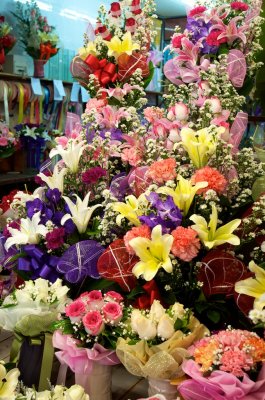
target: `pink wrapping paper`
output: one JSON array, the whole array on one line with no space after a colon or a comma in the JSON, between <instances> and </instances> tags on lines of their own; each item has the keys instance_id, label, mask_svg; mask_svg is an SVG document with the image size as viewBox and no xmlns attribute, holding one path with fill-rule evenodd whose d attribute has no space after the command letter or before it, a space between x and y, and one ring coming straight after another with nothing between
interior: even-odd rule
<instances>
[{"instance_id":1,"label":"pink wrapping paper","mask_svg":"<svg viewBox=\"0 0 265 400\"><path fill-rule=\"evenodd\" d=\"M228 63L227 70L229 78L234 86L234 87L239 88L243 86L246 75L247 70L247 66L245 56L241 51L236 49L233 49L229 51L227 62Z\"/></svg>"},{"instance_id":2,"label":"pink wrapping paper","mask_svg":"<svg viewBox=\"0 0 265 400\"><path fill-rule=\"evenodd\" d=\"M248 114L244 112L238 112L230 130L230 139L229 143L233 145L233 152L237 152L238 151L238 147L240 143L244 133L247 127L248 121Z\"/></svg>"},{"instance_id":3,"label":"pink wrapping paper","mask_svg":"<svg viewBox=\"0 0 265 400\"><path fill-rule=\"evenodd\" d=\"M167 61L164 67L164 73L167 79L169 80L176 85L179 85L183 83L181 79L179 79L180 77L180 72L175 59L169 59L171 60Z\"/></svg>"},{"instance_id":4,"label":"pink wrapping paper","mask_svg":"<svg viewBox=\"0 0 265 400\"><path fill-rule=\"evenodd\" d=\"M93 349L78 347L77 346L79 342L70 335L64 335L59 331L55 331L53 337L53 347L61 350L54 353L62 365L67 365L75 373L84 375L89 374L92 370L93 360L102 365L116 365L120 363L119 359L118 359L114 350L107 350L102 346L98 344L94 345Z\"/></svg>"},{"instance_id":5,"label":"pink wrapping paper","mask_svg":"<svg viewBox=\"0 0 265 400\"><path fill-rule=\"evenodd\" d=\"M261 370L257 381L255 382L250 379L246 373L242 380L242 381L232 374L219 370L212 373L210 377L204 377L200 371L198 365L192 360L186 360L182 366L184 372L192 378L183 382L178 388L179 392L184 398L186 400L260 400L264 400L265 394L265 363Z\"/></svg>"},{"instance_id":6,"label":"pink wrapping paper","mask_svg":"<svg viewBox=\"0 0 265 400\"><path fill-rule=\"evenodd\" d=\"M65 126L65 136L70 137L71 133L75 130L80 132L81 128L82 129L80 116L74 113L68 112L67 113L67 114Z\"/></svg>"}]
</instances>

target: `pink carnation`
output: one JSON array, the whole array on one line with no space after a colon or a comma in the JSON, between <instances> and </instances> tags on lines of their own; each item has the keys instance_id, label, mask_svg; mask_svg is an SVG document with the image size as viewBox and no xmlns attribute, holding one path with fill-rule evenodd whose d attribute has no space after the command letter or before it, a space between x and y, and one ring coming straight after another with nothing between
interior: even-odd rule
<instances>
[{"instance_id":1,"label":"pink carnation","mask_svg":"<svg viewBox=\"0 0 265 400\"><path fill-rule=\"evenodd\" d=\"M231 8L235 10L243 11L247 11L249 8L249 7L246 3L238 1L239 2L235 1L237 2L232 2L231 4Z\"/></svg>"},{"instance_id":2,"label":"pink carnation","mask_svg":"<svg viewBox=\"0 0 265 400\"><path fill-rule=\"evenodd\" d=\"M177 49L180 49L182 46L182 38L187 36L183 34L179 34L175 36L172 39L172 46Z\"/></svg>"},{"instance_id":3,"label":"pink carnation","mask_svg":"<svg viewBox=\"0 0 265 400\"><path fill-rule=\"evenodd\" d=\"M86 311L85 305L84 305L83 301L77 299L72 303L65 307L65 314L69 317L72 323L79 322L85 313Z\"/></svg>"},{"instance_id":4,"label":"pink carnation","mask_svg":"<svg viewBox=\"0 0 265 400\"><path fill-rule=\"evenodd\" d=\"M191 179L194 184L200 182L207 182L208 186L205 188L198 190L197 194L205 193L210 189L214 190L217 194L221 194L225 192L228 183L224 176L217 170L208 166L204 167L204 168L197 170Z\"/></svg>"},{"instance_id":5,"label":"pink carnation","mask_svg":"<svg viewBox=\"0 0 265 400\"><path fill-rule=\"evenodd\" d=\"M121 158L123 162L128 162L131 166L135 167L140 164L140 163L142 159L141 153L140 153L138 148L136 147L131 147L123 150L121 154Z\"/></svg>"},{"instance_id":6,"label":"pink carnation","mask_svg":"<svg viewBox=\"0 0 265 400\"><path fill-rule=\"evenodd\" d=\"M158 119L163 118L163 110L157 107L146 107L144 111L144 115L146 119L149 123L153 123Z\"/></svg>"},{"instance_id":7,"label":"pink carnation","mask_svg":"<svg viewBox=\"0 0 265 400\"><path fill-rule=\"evenodd\" d=\"M196 232L190 227L186 228L179 226L170 234L174 237L174 239L171 251L174 255L182 260L187 262L191 261L195 257L196 257L199 251L200 247L200 241L198 237Z\"/></svg>"},{"instance_id":8,"label":"pink carnation","mask_svg":"<svg viewBox=\"0 0 265 400\"><path fill-rule=\"evenodd\" d=\"M129 242L133 239L139 237L141 237L149 239L151 238L151 229L146 225L142 225L138 227L134 227L129 231L127 232L123 239L124 239L124 242L127 249L130 254L135 254L135 252L133 248L129 245Z\"/></svg>"},{"instance_id":9,"label":"pink carnation","mask_svg":"<svg viewBox=\"0 0 265 400\"><path fill-rule=\"evenodd\" d=\"M226 350L222 356L220 362L221 360L221 363L220 370L228 372L238 377L243 377L244 375L244 371L249 371L253 365L253 358L244 351L243 351L239 349L233 349L229 350Z\"/></svg>"},{"instance_id":10,"label":"pink carnation","mask_svg":"<svg viewBox=\"0 0 265 400\"><path fill-rule=\"evenodd\" d=\"M217 38L221 35L222 31L216 30L214 30L209 33L210 34L206 37L206 41L208 45L213 46L218 46L223 43L225 43L227 42L227 38L223 38L219 39Z\"/></svg>"},{"instance_id":11,"label":"pink carnation","mask_svg":"<svg viewBox=\"0 0 265 400\"><path fill-rule=\"evenodd\" d=\"M200 6L196 7L190 11L188 15L189 17L193 17L197 15L199 15L203 13L207 10L207 8L203 6Z\"/></svg>"},{"instance_id":12,"label":"pink carnation","mask_svg":"<svg viewBox=\"0 0 265 400\"><path fill-rule=\"evenodd\" d=\"M149 168L148 172L148 176L152 178L156 183L161 184L165 183L169 180L173 180L175 179L177 175L176 170L176 163L175 159L171 158L167 158L169 159L165 159L154 162Z\"/></svg>"},{"instance_id":13,"label":"pink carnation","mask_svg":"<svg viewBox=\"0 0 265 400\"><path fill-rule=\"evenodd\" d=\"M86 109L85 112L88 113L92 110L95 109L98 111L100 111L106 104L106 100L98 100L94 98L89 100L86 105Z\"/></svg>"}]
</instances>

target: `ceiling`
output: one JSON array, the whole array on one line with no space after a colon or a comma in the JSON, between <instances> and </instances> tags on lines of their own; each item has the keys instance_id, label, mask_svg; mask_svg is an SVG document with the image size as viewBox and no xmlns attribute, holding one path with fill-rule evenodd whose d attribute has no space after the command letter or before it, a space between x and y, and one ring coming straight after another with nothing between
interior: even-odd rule
<instances>
[{"instance_id":1,"label":"ceiling","mask_svg":"<svg viewBox=\"0 0 265 400\"><path fill-rule=\"evenodd\" d=\"M187 14L187 10L189 10L192 8L195 1L193 0L156 0L157 8L157 15L163 17L171 17L184 16Z\"/></svg>"}]
</instances>

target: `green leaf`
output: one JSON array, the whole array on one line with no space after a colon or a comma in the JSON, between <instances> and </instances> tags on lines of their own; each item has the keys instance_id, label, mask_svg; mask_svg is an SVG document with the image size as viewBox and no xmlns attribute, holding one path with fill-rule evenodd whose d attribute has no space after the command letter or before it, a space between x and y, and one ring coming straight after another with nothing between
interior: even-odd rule
<instances>
[{"instance_id":1,"label":"green leaf","mask_svg":"<svg viewBox=\"0 0 265 400\"><path fill-rule=\"evenodd\" d=\"M149 84L153 78L154 74L155 68L152 62L150 61L149 63L149 67L150 73L148 77L144 80L144 88L146 88Z\"/></svg>"},{"instance_id":2,"label":"green leaf","mask_svg":"<svg viewBox=\"0 0 265 400\"><path fill-rule=\"evenodd\" d=\"M212 310L208 310L207 315L207 316L212 322L217 323L220 321L220 316L219 312Z\"/></svg>"},{"instance_id":3,"label":"green leaf","mask_svg":"<svg viewBox=\"0 0 265 400\"><path fill-rule=\"evenodd\" d=\"M226 44L224 44L220 46L218 50L218 53L221 54L227 54L229 53L229 49Z\"/></svg>"},{"instance_id":4,"label":"green leaf","mask_svg":"<svg viewBox=\"0 0 265 400\"><path fill-rule=\"evenodd\" d=\"M104 279L99 279L101 280L96 280L90 283L89 286L89 290L102 290L107 288L113 285L115 283L112 281Z\"/></svg>"},{"instance_id":5,"label":"green leaf","mask_svg":"<svg viewBox=\"0 0 265 400\"><path fill-rule=\"evenodd\" d=\"M184 324L183 325L183 320L182 320L178 318L177 318L176 322L175 320L174 329L177 330L175 331L180 330L183 328Z\"/></svg>"},{"instance_id":6,"label":"green leaf","mask_svg":"<svg viewBox=\"0 0 265 400\"><path fill-rule=\"evenodd\" d=\"M130 299L134 299L137 295L145 293L144 289L140 286L135 287L127 296L127 299L132 300Z\"/></svg>"}]
</instances>

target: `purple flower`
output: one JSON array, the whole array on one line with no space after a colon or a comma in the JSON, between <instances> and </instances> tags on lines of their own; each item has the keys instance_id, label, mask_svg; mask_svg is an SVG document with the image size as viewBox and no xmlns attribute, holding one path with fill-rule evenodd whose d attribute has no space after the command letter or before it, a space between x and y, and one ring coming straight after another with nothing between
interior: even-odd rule
<instances>
[{"instance_id":1,"label":"purple flower","mask_svg":"<svg viewBox=\"0 0 265 400\"><path fill-rule=\"evenodd\" d=\"M92 184L97 182L101 177L106 176L106 170L100 167L94 167L87 170L87 171L82 174L82 182L88 184Z\"/></svg>"},{"instance_id":2,"label":"purple flower","mask_svg":"<svg viewBox=\"0 0 265 400\"><path fill-rule=\"evenodd\" d=\"M154 192L151 192L149 196L147 198L150 202L152 206L152 207L156 208L158 214L161 218L165 220L168 219L173 222L174 222L174 227L176 227L180 225L182 220L182 216L181 212L177 206L175 204L172 197L168 195L165 201L161 200L158 194Z\"/></svg>"},{"instance_id":3,"label":"purple flower","mask_svg":"<svg viewBox=\"0 0 265 400\"><path fill-rule=\"evenodd\" d=\"M110 185L110 190L111 194L118 200L123 202L125 195L131 194L132 192L131 188L130 188L128 180L128 176L124 173L120 173L113 178Z\"/></svg>"},{"instance_id":4,"label":"purple flower","mask_svg":"<svg viewBox=\"0 0 265 400\"><path fill-rule=\"evenodd\" d=\"M76 227L72 220L71 221L70 219L66 221L64 225L65 233L69 235L73 233L76 229ZM65 214L64 212L60 211L56 211L53 216L52 218L52 222L59 227L61 226L61 220Z\"/></svg>"},{"instance_id":5,"label":"purple flower","mask_svg":"<svg viewBox=\"0 0 265 400\"><path fill-rule=\"evenodd\" d=\"M153 213L151 213L147 216L141 216L139 217L140 221L148 226L152 229L156 226L159 225L161 225L163 234L168 233L174 228L167 225L171 225L173 224L169 221L166 221L164 220L159 216Z\"/></svg>"},{"instance_id":6,"label":"purple flower","mask_svg":"<svg viewBox=\"0 0 265 400\"><path fill-rule=\"evenodd\" d=\"M186 27L192 34L193 35L191 40L194 43L198 42L199 40L208 36L209 32L209 30L212 25L210 22L206 23L203 19L199 18L200 19L188 18Z\"/></svg>"},{"instance_id":7,"label":"purple flower","mask_svg":"<svg viewBox=\"0 0 265 400\"><path fill-rule=\"evenodd\" d=\"M59 202L61 198L61 191L60 193L59 189L55 188L56 189L48 189L46 193L46 195L47 199L53 203L55 203L55 204Z\"/></svg>"},{"instance_id":8,"label":"purple flower","mask_svg":"<svg viewBox=\"0 0 265 400\"><path fill-rule=\"evenodd\" d=\"M35 199L31 201L27 201L26 204L27 212L27 216L30 218L32 218L35 213L41 212L41 213L45 211L45 204L38 198Z\"/></svg>"}]
</instances>

